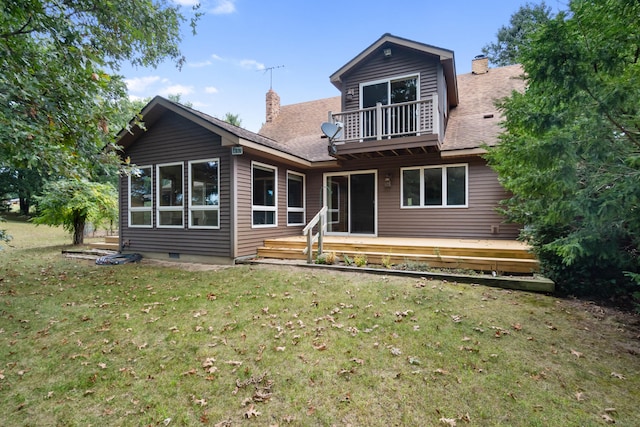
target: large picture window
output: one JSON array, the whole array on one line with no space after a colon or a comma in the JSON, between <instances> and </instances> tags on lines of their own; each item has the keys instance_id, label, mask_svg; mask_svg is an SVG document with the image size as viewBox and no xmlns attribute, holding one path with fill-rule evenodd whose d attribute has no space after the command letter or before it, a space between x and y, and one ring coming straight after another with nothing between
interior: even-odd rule
<instances>
[{"instance_id":1,"label":"large picture window","mask_svg":"<svg viewBox=\"0 0 640 427\"><path fill-rule=\"evenodd\" d=\"M287 225L305 225L305 176L294 172L288 171L287 174Z\"/></svg>"},{"instance_id":2,"label":"large picture window","mask_svg":"<svg viewBox=\"0 0 640 427\"><path fill-rule=\"evenodd\" d=\"M213 159L204 161L195 161L189 162L189 228L219 228L219 210L220 206L219 195L219 159Z\"/></svg>"},{"instance_id":3,"label":"large picture window","mask_svg":"<svg viewBox=\"0 0 640 427\"><path fill-rule=\"evenodd\" d=\"M402 207L468 207L468 165L461 165L434 166L402 169Z\"/></svg>"},{"instance_id":4,"label":"large picture window","mask_svg":"<svg viewBox=\"0 0 640 427\"><path fill-rule=\"evenodd\" d=\"M152 210L153 206L152 185L152 168L148 166L146 167L140 167L133 170L128 179L129 209L129 227L152 227Z\"/></svg>"},{"instance_id":5,"label":"large picture window","mask_svg":"<svg viewBox=\"0 0 640 427\"><path fill-rule=\"evenodd\" d=\"M184 172L182 163L157 165L157 221L159 227L171 227L178 228L184 226Z\"/></svg>"},{"instance_id":6,"label":"large picture window","mask_svg":"<svg viewBox=\"0 0 640 427\"><path fill-rule=\"evenodd\" d=\"M277 168L270 166L254 162L252 165L252 224L254 227L277 226Z\"/></svg>"}]
</instances>

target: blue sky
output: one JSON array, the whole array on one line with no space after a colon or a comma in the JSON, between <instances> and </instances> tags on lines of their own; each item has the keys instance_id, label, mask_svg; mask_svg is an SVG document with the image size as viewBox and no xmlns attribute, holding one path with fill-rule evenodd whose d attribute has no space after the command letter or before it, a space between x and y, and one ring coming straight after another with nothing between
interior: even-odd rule
<instances>
[{"instance_id":1,"label":"blue sky","mask_svg":"<svg viewBox=\"0 0 640 427\"><path fill-rule=\"evenodd\" d=\"M393 1L349 0L201 0L204 18L199 21L196 36L186 24L180 48L188 61L179 72L172 62L154 68L123 67L120 72L126 79L131 98L144 98L158 95L181 94L181 100L191 102L194 108L216 117L223 118L227 112L239 115L243 127L256 132L265 121L265 95L271 85L280 96L282 105L286 105L339 95L338 91L329 81L329 76L386 33L454 51L457 74L470 73L471 59L480 52L483 46L496 40L496 33L501 26L507 25L512 14L525 4L527 0L397 0ZM185 14L196 0L172 0L185 6ZM547 0L547 4L555 9L564 7L560 0ZM278 66L270 72L265 69Z\"/></svg>"}]
</instances>

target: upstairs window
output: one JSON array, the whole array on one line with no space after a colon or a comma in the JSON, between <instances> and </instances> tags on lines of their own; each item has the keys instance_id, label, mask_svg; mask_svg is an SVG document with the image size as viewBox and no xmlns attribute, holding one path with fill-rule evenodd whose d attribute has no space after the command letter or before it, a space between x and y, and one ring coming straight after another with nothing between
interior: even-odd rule
<instances>
[{"instance_id":1,"label":"upstairs window","mask_svg":"<svg viewBox=\"0 0 640 427\"><path fill-rule=\"evenodd\" d=\"M383 80L362 84L360 93L362 94L361 103L361 108L373 107L378 103L384 105L404 103L418 100L418 76L414 76L401 77Z\"/></svg>"},{"instance_id":2,"label":"upstairs window","mask_svg":"<svg viewBox=\"0 0 640 427\"><path fill-rule=\"evenodd\" d=\"M189 228L219 228L219 211L220 207L219 194L219 159L213 159L204 161L195 161L189 162Z\"/></svg>"},{"instance_id":3,"label":"upstairs window","mask_svg":"<svg viewBox=\"0 0 640 427\"><path fill-rule=\"evenodd\" d=\"M157 210L158 226L163 227L180 228L184 226L184 172L182 163L157 165L157 197L158 203Z\"/></svg>"},{"instance_id":4,"label":"upstairs window","mask_svg":"<svg viewBox=\"0 0 640 427\"><path fill-rule=\"evenodd\" d=\"M376 81L361 84L360 90L361 96L360 103L363 110L361 120L361 134L364 138L381 137L391 137L415 133L418 129L418 105L415 101L419 100L419 79L417 75L411 75ZM377 112L375 108L379 102L382 106L382 117L377 117Z\"/></svg>"},{"instance_id":5,"label":"upstairs window","mask_svg":"<svg viewBox=\"0 0 640 427\"><path fill-rule=\"evenodd\" d=\"M402 169L402 207L468 207L468 165L463 165L452 165L432 167L408 168Z\"/></svg>"},{"instance_id":6,"label":"upstairs window","mask_svg":"<svg viewBox=\"0 0 640 427\"><path fill-rule=\"evenodd\" d=\"M252 165L252 226L257 227L277 226L277 168L267 165L254 162Z\"/></svg>"},{"instance_id":7,"label":"upstairs window","mask_svg":"<svg viewBox=\"0 0 640 427\"><path fill-rule=\"evenodd\" d=\"M294 172L288 171L287 174L287 225L305 225L305 176Z\"/></svg>"},{"instance_id":8,"label":"upstairs window","mask_svg":"<svg viewBox=\"0 0 640 427\"><path fill-rule=\"evenodd\" d=\"M149 166L136 168L128 177L129 211L129 227L152 227L152 210L153 206L152 185L152 168Z\"/></svg>"}]
</instances>

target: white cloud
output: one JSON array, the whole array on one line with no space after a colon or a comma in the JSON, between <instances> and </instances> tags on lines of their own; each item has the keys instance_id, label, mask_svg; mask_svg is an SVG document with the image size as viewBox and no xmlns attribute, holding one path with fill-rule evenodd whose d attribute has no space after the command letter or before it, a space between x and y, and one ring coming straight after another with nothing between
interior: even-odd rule
<instances>
[{"instance_id":1,"label":"white cloud","mask_svg":"<svg viewBox=\"0 0 640 427\"><path fill-rule=\"evenodd\" d=\"M211 57L212 59L220 61L224 61L224 59L216 54L212 54Z\"/></svg>"},{"instance_id":2,"label":"white cloud","mask_svg":"<svg viewBox=\"0 0 640 427\"><path fill-rule=\"evenodd\" d=\"M125 83L129 91L134 92L143 92L150 86L162 80L160 76L147 76L145 77L138 77L129 79L125 79Z\"/></svg>"},{"instance_id":3,"label":"white cloud","mask_svg":"<svg viewBox=\"0 0 640 427\"><path fill-rule=\"evenodd\" d=\"M165 96L171 95L175 95L179 94L183 96L188 95L194 93L194 86L188 86L177 84L162 88L159 92L160 95Z\"/></svg>"},{"instance_id":4,"label":"white cloud","mask_svg":"<svg viewBox=\"0 0 640 427\"><path fill-rule=\"evenodd\" d=\"M217 15L234 13L236 11L235 4L235 0L215 0L215 6L211 9L211 13Z\"/></svg>"},{"instance_id":5,"label":"white cloud","mask_svg":"<svg viewBox=\"0 0 640 427\"><path fill-rule=\"evenodd\" d=\"M240 66L244 68L251 69L259 70L263 70L265 69L265 65L254 60L241 60L240 62Z\"/></svg>"},{"instance_id":6,"label":"white cloud","mask_svg":"<svg viewBox=\"0 0 640 427\"><path fill-rule=\"evenodd\" d=\"M210 94L215 94L219 92L218 88L211 86L207 86L209 87L205 87L205 93Z\"/></svg>"},{"instance_id":7,"label":"white cloud","mask_svg":"<svg viewBox=\"0 0 640 427\"><path fill-rule=\"evenodd\" d=\"M208 60L204 61L191 63L187 62L187 66L195 68L199 68L208 66L212 64L212 62Z\"/></svg>"}]
</instances>

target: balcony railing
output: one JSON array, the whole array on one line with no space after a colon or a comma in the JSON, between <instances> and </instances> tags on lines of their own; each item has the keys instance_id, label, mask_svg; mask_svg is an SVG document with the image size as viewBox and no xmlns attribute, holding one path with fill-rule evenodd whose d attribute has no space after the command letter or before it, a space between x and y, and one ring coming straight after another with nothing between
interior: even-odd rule
<instances>
[{"instance_id":1,"label":"balcony railing","mask_svg":"<svg viewBox=\"0 0 640 427\"><path fill-rule=\"evenodd\" d=\"M343 130L334 138L333 143L340 143L375 140L406 136L416 136L438 133L437 95L435 93L430 99L387 105L379 103L375 106L359 110L336 113L329 112L330 120L335 123L340 122Z\"/></svg>"}]
</instances>

